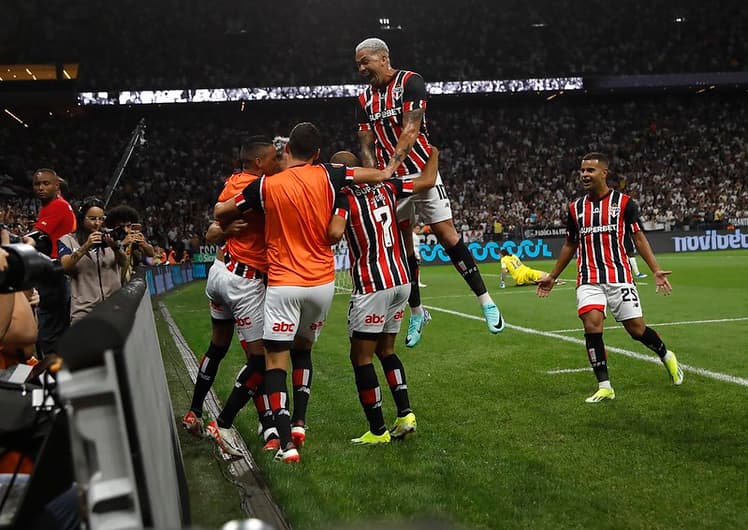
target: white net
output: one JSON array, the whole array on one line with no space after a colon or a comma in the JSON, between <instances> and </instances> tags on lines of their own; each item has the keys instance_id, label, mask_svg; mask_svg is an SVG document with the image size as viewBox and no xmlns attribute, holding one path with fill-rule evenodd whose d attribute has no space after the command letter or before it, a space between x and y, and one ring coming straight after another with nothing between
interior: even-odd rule
<instances>
[{"instance_id":1,"label":"white net","mask_svg":"<svg viewBox=\"0 0 748 530\"><path fill-rule=\"evenodd\" d=\"M350 260L346 238L343 238L339 243L333 246L333 252L335 260L335 294L349 294L352 290L352 282L350 272Z\"/></svg>"}]
</instances>

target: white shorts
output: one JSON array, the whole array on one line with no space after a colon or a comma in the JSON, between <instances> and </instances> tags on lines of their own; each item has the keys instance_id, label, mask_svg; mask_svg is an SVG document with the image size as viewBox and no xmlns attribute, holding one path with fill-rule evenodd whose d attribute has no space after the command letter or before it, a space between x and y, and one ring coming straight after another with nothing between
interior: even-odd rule
<instances>
[{"instance_id":1,"label":"white shorts","mask_svg":"<svg viewBox=\"0 0 748 530\"><path fill-rule=\"evenodd\" d=\"M333 301L335 285L334 281L327 284L311 287L283 286L271 286L267 287L264 320L265 324L264 328L263 339L281 342L292 342L297 335L315 343L318 338Z\"/></svg>"},{"instance_id":2,"label":"white shorts","mask_svg":"<svg viewBox=\"0 0 748 530\"><path fill-rule=\"evenodd\" d=\"M453 218L450 201L447 195L440 173L437 172L436 183L434 187L427 190L399 200L397 204L397 220L399 224L409 220L411 226L415 224L415 218L416 212L419 216L419 221L425 224L432 224ZM421 175L418 173L414 173L401 178L404 180L411 180Z\"/></svg>"},{"instance_id":3,"label":"white shorts","mask_svg":"<svg viewBox=\"0 0 748 530\"><path fill-rule=\"evenodd\" d=\"M617 283L615 284L584 284L579 286L576 292L577 296L578 312L580 316L588 311L596 309L605 313L608 306L614 318L619 322L642 317L641 302L635 285L627 283Z\"/></svg>"},{"instance_id":4,"label":"white shorts","mask_svg":"<svg viewBox=\"0 0 748 530\"><path fill-rule=\"evenodd\" d=\"M217 261L211 266L208 276L206 287L206 295L209 300L211 317L218 320L235 320L236 328L240 340L247 343L262 339L263 331L263 314L265 298L265 286L262 279L250 279L239 276L227 270L223 262Z\"/></svg>"},{"instance_id":5,"label":"white shorts","mask_svg":"<svg viewBox=\"0 0 748 530\"><path fill-rule=\"evenodd\" d=\"M372 334L389 333L397 334L400 330L405 308L410 294L411 285L407 284L367 294L352 294L348 315L348 328L349 338L355 332L359 332Z\"/></svg>"}]
</instances>

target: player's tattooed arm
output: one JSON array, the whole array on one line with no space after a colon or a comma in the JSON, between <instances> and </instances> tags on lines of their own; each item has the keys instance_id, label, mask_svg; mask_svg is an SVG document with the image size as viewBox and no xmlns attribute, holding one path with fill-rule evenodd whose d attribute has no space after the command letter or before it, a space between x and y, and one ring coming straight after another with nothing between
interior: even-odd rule
<instances>
[{"instance_id":1,"label":"player's tattooed arm","mask_svg":"<svg viewBox=\"0 0 748 530\"><path fill-rule=\"evenodd\" d=\"M394 154L390 160L386 169L388 173L394 173L396 170L408 156L420 133L421 126L425 112L425 109L420 108L403 113L403 129L397 143Z\"/></svg>"},{"instance_id":2,"label":"player's tattooed arm","mask_svg":"<svg viewBox=\"0 0 748 530\"><path fill-rule=\"evenodd\" d=\"M362 131L358 132L361 156L363 167L371 168L376 167L376 161L374 145L375 137L373 131L369 130L367 131Z\"/></svg>"}]
</instances>

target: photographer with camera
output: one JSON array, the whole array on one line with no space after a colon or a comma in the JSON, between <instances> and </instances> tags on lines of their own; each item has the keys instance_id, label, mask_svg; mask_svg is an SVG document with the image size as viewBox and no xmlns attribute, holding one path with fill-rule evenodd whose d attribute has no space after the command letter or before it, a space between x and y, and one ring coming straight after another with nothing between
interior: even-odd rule
<instances>
[{"instance_id":1,"label":"photographer with camera","mask_svg":"<svg viewBox=\"0 0 748 530\"><path fill-rule=\"evenodd\" d=\"M67 201L60 194L60 179L54 170L47 168L35 170L32 181L34 193L42 204L33 232L23 239L34 246L36 250L54 259L58 257L58 239L76 229L76 220L72 209ZM37 314L39 325L38 352L40 356L56 353L56 342L69 326L70 306L70 287L64 276L57 275L43 279L38 285L40 300Z\"/></svg>"},{"instance_id":2,"label":"photographer with camera","mask_svg":"<svg viewBox=\"0 0 748 530\"><path fill-rule=\"evenodd\" d=\"M105 218L103 201L96 197L89 197L83 200L78 210L77 229L74 233L63 236L58 243L60 260L64 270L71 278L71 307L70 320L74 322L84 317L99 303L110 296L121 287L121 269L127 265L128 258L111 232L103 229Z\"/></svg>"},{"instance_id":3,"label":"photographer with camera","mask_svg":"<svg viewBox=\"0 0 748 530\"><path fill-rule=\"evenodd\" d=\"M120 205L113 208L107 213L106 226L111 230L112 237L117 241L127 257L127 263L122 268L122 285L128 282L134 268L138 265L143 264L152 265L155 253L154 248L146 239L141 229L140 219L137 210L127 205Z\"/></svg>"}]
</instances>

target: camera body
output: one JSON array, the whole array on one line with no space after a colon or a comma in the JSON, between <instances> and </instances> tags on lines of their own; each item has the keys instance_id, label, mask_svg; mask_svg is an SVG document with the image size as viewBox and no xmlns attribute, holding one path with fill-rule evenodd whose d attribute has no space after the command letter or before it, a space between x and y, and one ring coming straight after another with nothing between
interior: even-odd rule
<instances>
[{"instance_id":1,"label":"camera body","mask_svg":"<svg viewBox=\"0 0 748 530\"><path fill-rule=\"evenodd\" d=\"M101 231L104 236L110 238L115 242L117 247L120 247L122 242L127 235L127 229L123 226L119 226L114 228L102 228ZM106 240L102 239L102 240L97 246L103 249L110 246Z\"/></svg>"},{"instance_id":2,"label":"camera body","mask_svg":"<svg viewBox=\"0 0 748 530\"><path fill-rule=\"evenodd\" d=\"M5 271L0 271L0 293L10 293L30 289L63 273L61 264L38 251L32 246L20 243L1 246L8 254L7 258L8 266Z\"/></svg>"}]
</instances>

